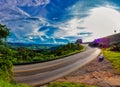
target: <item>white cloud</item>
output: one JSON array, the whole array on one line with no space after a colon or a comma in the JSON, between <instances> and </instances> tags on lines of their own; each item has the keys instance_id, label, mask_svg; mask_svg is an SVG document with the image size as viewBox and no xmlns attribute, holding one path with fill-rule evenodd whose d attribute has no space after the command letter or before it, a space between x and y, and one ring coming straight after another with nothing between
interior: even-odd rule
<instances>
[{"instance_id":1,"label":"white cloud","mask_svg":"<svg viewBox=\"0 0 120 87\"><path fill-rule=\"evenodd\" d=\"M54 34L54 37L61 37L74 36L78 36L78 33L82 30L79 29L81 21L81 20L75 17L75 18L72 19L65 23L62 23L57 26L61 29L57 30Z\"/></svg>"},{"instance_id":2,"label":"white cloud","mask_svg":"<svg viewBox=\"0 0 120 87\"><path fill-rule=\"evenodd\" d=\"M51 1L49 0L0 0L1 9L5 7L9 7L7 6L11 7L22 6L28 5L26 6L34 6L45 5L49 3Z\"/></svg>"},{"instance_id":3,"label":"white cloud","mask_svg":"<svg viewBox=\"0 0 120 87\"><path fill-rule=\"evenodd\" d=\"M80 19L76 17L73 17L72 19L65 23L62 23L58 25L60 29L55 32L54 37L60 38L61 36L61 38L73 36L77 38L84 38L84 41L91 41L97 38L103 37L106 36L113 34L114 34L114 30L116 30L120 32L120 28L119 30L120 24L119 25L120 21L120 13L115 9L118 8L113 6L107 5L104 7L100 7L94 8L89 11L89 16L85 17L84 19ZM77 34L81 32L89 32L94 33L91 36L86 34L84 35L79 35ZM80 30L82 29L78 29L81 27L85 27L87 29Z\"/></svg>"},{"instance_id":4,"label":"white cloud","mask_svg":"<svg viewBox=\"0 0 120 87\"><path fill-rule=\"evenodd\" d=\"M29 14L21 9L17 7L26 6L34 6L45 5L49 3L51 1L49 0L0 0L0 4L1 6L0 10L6 6L7 9L1 11L0 13L1 17L0 15L1 20L0 21L3 20L3 21L6 19L9 26L11 26L12 29L13 27L12 31L19 40L23 39L24 41L24 37L25 37L30 40L32 40L38 38L42 41L44 42L46 40L52 38L54 43L56 43L56 42L55 38L66 39L70 41L72 37L75 41L75 39L80 38L86 37L86 42L89 38L89 40L92 40L96 38L112 34L114 33L114 30L119 28L120 18L120 14L118 11L114 10L118 8L110 5L106 5L105 7L95 7L97 6L93 4L96 2L92 1L87 2L85 1L81 1L73 5L72 7L66 8L66 11L68 11L68 15L66 12L65 17L66 17L62 22L60 21L56 23L54 23L50 21L47 22L47 19L39 17L40 18L34 18L30 17L30 14ZM49 35L46 33L52 29L53 28L42 30L44 31L39 31L39 29L43 26L51 26L56 28L55 31L54 35L49 36ZM93 32L93 36L92 37L88 37L89 34L84 34L86 32ZM9 24L7 19L11 20L12 18L12 22ZM29 17L29 19L17 19L20 18L27 18ZM14 18L19 20L15 21L13 20ZM58 18L52 18L55 20ZM8 10L8 7L12 7L10 8ZM67 19L67 16L71 16L69 17ZM81 35L80 33L84 32ZM22 25L22 27L20 26L18 25ZM102 3L101 6L103 6ZM10 24L13 23L12 25ZM3 5L4 3L4 7ZM12 16L11 14L12 12ZM90 16L89 14L90 12ZM7 2L4 2L5 1ZM32 2L33 1L35 2ZM91 9L93 10L90 10Z\"/></svg>"},{"instance_id":5,"label":"white cloud","mask_svg":"<svg viewBox=\"0 0 120 87\"><path fill-rule=\"evenodd\" d=\"M17 7L14 7L14 8L16 11L17 12L21 13L23 15L28 16L26 17L31 17L30 14L29 14Z\"/></svg>"},{"instance_id":6,"label":"white cloud","mask_svg":"<svg viewBox=\"0 0 120 87\"><path fill-rule=\"evenodd\" d=\"M113 7L111 8L107 6L108 7L100 7L92 9L91 12L90 16L85 18L83 24L81 24L87 28L87 31L92 32L93 32L93 36L89 38L86 39L86 41L95 39L96 38L102 37L113 34L114 32L114 30L118 30L120 26L120 14L117 10L113 9Z\"/></svg>"}]
</instances>

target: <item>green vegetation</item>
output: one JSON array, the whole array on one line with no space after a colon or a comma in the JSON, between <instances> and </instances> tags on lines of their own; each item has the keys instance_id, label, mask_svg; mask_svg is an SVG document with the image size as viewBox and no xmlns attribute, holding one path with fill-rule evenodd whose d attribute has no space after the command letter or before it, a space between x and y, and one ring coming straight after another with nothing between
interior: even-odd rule
<instances>
[{"instance_id":1,"label":"green vegetation","mask_svg":"<svg viewBox=\"0 0 120 87\"><path fill-rule=\"evenodd\" d=\"M47 86L48 87L99 87L97 86L93 86L82 84L78 83L66 82L54 82Z\"/></svg>"},{"instance_id":2,"label":"green vegetation","mask_svg":"<svg viewBox=\"0 0 120 87\"><path fill-rule=\"evenodd\" d=\"M109 62L111 62L113 67L115 68L117 73L120 74L120 52L117 52L106 50L103 51L105 57L109 60L111 61Z\"/></svg>"},{"instance_id":3,"label":"green vegetation","mask_svg":"<svg viewBox=\"0 0 120 87\"><path fill-rule=\"evenodd\" d=\"M28 49L24 47L20 47L16 49L13 49L8 47L0 46L0 58L1 56L3 60L3 56L9 59L11 61L9 62L16 63L24 63L28 62L41 61L47 61L56 59L67 56L73 54L83 51L85 49L82 45L78 44L69 43L66 45L59 46L52 50L51 49L47 49L43 50L44 49L36 50Z\"/></svg>"},{"instance_id":4,"label":"green vegetation","mask_svg":"<svg viewBox=\"0 0 120 87\"><path fill-rule=\"evenodd\" d=\"M14 84L16 83L13 84L8 81L7 81L0 79L0 87L30 87L24 84Z\"/></svg>"},{"instance_id":5,"label":"green vegetation","mask_svg":"<svg viewBox=\"0 0 120 87\"><path fill-rule=\"evenodd\" d=\"M5 44L6 46L7 37L10 33L8 28L4 25L1 25L0 23L0 44L6 43Z\"/></svg>"},{"instance_id":6,"label":"green vegetation","mask_svg":"<svg viewBox=\"0 0 120 87\"><path fill-rule=\"evenodd\" d=\"M57 47L55 50L51 51L51 54L54 54L55 57L62 57L74 54L82 51L86 49L81 45L79 44L69 43L66 45Z\"/></svg>"},{"instance_id":7,"label":"green vegetation","mask_svg":"<svg viewBox=\"0 0 120 87\"><path fill-rule=\"evenodd\" d=\"M111 45L110 50L113 51L120 51L120 41L116 42L112 42Z\"/></svg>"},{"instance_id":8,"label":"green vegetation","mask_svg":"<svg viewBox=\"0 0 120 87\"><path fill-rule=\"evenodd\" d=\"M0 76L2 76L5 80L9 80L13 77L12 72L12 62L11 62L9 57L6 55L1 54L0 57Z\"/></svg>"},{"instance_id":9,"label":"green vegetation","mask_svg":"<svg viewBox=\"0 0 120 87\"><path fill-rule=\"evenodd\" d=\"M2 45L1 48L5 48L5 50L0 49L1 50L0 53L0 77L3 78L5 79L3 80L9 80L7 81L11 80L13 75L12 74L12 62L10 60L11 57L8 56L12 54L9 54L9 50L8 49L4 47L5 46L7 45L5 45L3 46ZM9 29L6 29L8 28L4 25L1 25L0 23L0 42L1 44L7 44L3 42L6 42L6 39L9 34Z\"/></svg>"},{"instance_id":10,"label":"green vegetation","mask_svg":"<svg viewBox=\"0 0 120 87\"><path fill-rule=\"evenodd\" d=\"M14 80L13 79L12 67L13 65L12 60L14 53L13 55L14 51L7 47L6 40L8 39L6 39L9 34L9 29L6 29L8 28L4 25L1 25L0 23L0 87L29 87L27 85L15 84Z\"/></svg>"},{"instance_id":11,"label":"green vegetation","mask_svg":"<svg viewBox=\"0 0 120 87\"><path fill-rule=\"evenodd\" d=\"M1 77L0 82L0 87L29 87L26 85L18 84L14 83L10 83L15 81L13 81L13 76L12 69L13 63L24 62L41 61L39 60L44 61L45 61L59 58L73 54L79 52L80 52L85 48L82 45L78 44L69 43L69 44L62 46L60 46L53 50L34 50L28 49L24 47L21 47L17 49L12 49L7 46L1 45L0 48L0 79Z\"/></svg>"}]
</instances>

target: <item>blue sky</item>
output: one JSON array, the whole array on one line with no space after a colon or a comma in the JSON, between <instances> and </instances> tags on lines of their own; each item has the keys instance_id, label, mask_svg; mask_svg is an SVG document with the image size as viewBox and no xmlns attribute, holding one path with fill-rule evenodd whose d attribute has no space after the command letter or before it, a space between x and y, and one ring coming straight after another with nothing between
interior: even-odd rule
<instances>
[{"instance_id":1,"label":"blue sky","mask_svg":"<svg viewBox=\"0 0 120 87\"><path fill-rule=\"evenodd\" d=\"M8 41L11 42L30 43L51 44L63 44L76 41L76 39L83 39L83 41L91 41L97 38L113 34L115 29L119 32L120 15L119 10L120 12L120 5L119 0L0 0L0 6L1 4L0 13L0 23L7 25L11 30L11 34L8 38Z\"/></svg>"}]
</instances>

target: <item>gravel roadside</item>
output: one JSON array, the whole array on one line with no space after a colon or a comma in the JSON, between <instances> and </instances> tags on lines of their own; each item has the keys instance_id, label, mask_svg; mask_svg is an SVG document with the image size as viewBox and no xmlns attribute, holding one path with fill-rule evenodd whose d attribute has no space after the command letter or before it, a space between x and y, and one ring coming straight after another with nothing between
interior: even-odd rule
<instances>
[{"instance_id":1,"label":"gravel roadside","mask_svg":"<svg viewBox=\"0 0 120 87\"><path fill-rule=\"evenodd\" d=\"M64 81L71 82L76 82L92 85L98 85L100 87L120 87L120 75L117 75L114 70L114 69L109 61L105 59L104 60L103 62L98 62L98 60L96 59L94 60L88 64L84 66L76 71L64 77L57 80L57 81L62 82L66 82Z\"/></svg>"}]
</instances>

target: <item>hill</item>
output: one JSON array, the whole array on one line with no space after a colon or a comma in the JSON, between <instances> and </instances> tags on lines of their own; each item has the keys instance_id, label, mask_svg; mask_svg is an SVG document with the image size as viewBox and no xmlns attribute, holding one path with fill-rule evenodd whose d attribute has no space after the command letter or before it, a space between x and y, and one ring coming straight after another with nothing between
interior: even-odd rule
<instances>
[{"instance_id":1,"label":"hill","mask_svg":"<svg viewBox=\"0 0 120 87\"><path fill-rule=\"evenodd\" d=\"M120 33L119 33L105 37L106 38L108 39L108 43L111 44L115 42L115 43L120 42Z\"/></svg>"},{"instance_id":2,"label":"hill","mask_svg":"<svg viewBox=\"0 0 120 87\"><path fill-rule=\"evenodd\" d=\"M115 45L118 45L120 42L120 33L116 33L118 34L115 34L108 36L96 39L88 45L92 46L97 46L106 48L111 47Z\"/></svg>"}]
</instances>

